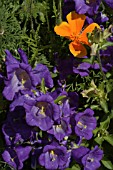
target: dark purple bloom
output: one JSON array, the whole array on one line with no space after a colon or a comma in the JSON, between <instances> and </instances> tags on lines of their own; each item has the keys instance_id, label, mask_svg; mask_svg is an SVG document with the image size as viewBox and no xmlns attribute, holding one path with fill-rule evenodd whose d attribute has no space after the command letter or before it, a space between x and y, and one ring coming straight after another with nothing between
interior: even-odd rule
<instances>
[{"instance_id":1,"label":"dark purple bloom","mask_svg":"<svg viewBox=\"0 0 113 170\"><path fill-rule=\"evenodd\" d=\"M84 166L84 170L95 170L99 168L101 164L100 163L101 158L102 160L103 155L103 151L102 150L97 147L99 146L95 146L95 148L86 154L82 159L82 163Z\"/></svg>"},{"instance_id":2,"label":"dark purple bloom","mask_svg":"<svg viewBox=\"0 0 113 170\"><path fill-rule=\"evenodd\" d=\"M90 75L89 74L89 70L88 70L91 66L91 64L86 62L83 62L83 63L80 61L77 62L77 60L75 60L73 68L73 72L80 75L82 77Z\"/></svg>"},{"instance_id":3,"label":"dark purple bloom","mask_svg":"<svg viewBox=\"0 0 113 170\"><path fill-rule=\"evenodd\" d=\"M70 58L63 59L57 58L56 61L57 65L56 67L58 71L60 76L60 80L63 80L67 78L67 76L72 75L74 75L74 73L79 74L81 77L88 76L90 72L89 70L91 66L91 64L86 62L83 62L83 59L76 58L72 56L68 57ZM87 56L84 56L84 58L87 58ZM63 64L63 68L62 66Z\"/></svg>"},{"instance_id":4,"label":"dark purple bloom","mask_svg":"<svg viewBox=\"0 0 113 170\"><path fill-rule=\"evenodd\" d=\"M15 95L15 93L17 93L22 90L32 90L30 89L34 88L34 84L32 83L34 83L32 69L30 65L29 65L27 61L26 55L20 48L18 51L20 55L21 59L21 62L20 62L13 57L11 53L7 50L5 51L7 55L5 65L6 63L7 74L7 78L5 80L5 87L3 91L3 94L5 98L9 100L13 100L13 99Z\"/></svg>"},{"instance_id":5,"label":"dark purple bloom","mask_svg":"<svg viewBox=\"0 0 113 170\"><path fill-rule=\"evenodd\" d=\"M39 148L33 148L33 150L31 154L32 154L31 157L31 167L32 169L36 169L38 163L39 166L39 164L38 159L40 155L42 152L42 147L37 147Z\"/></svg>"},{"instance_id":6,"label":"dark purple bloom","mask_svg":"<svg viewBox=\"0 0 113 170\"><path fill-rule=\"evenodd\" d=\"M28 125L33 126L38 126L41 130L45 131L51 128L54 122L54 120L57 120L58 119L60 115L59 114L59 109L58 105L55 104L53 98L49 95L41 95L41 96L35 99L35 103L32 105L31 103L30 106L26 104L26 123L27 121Z\"/></svg>"},{"instance_id":7,"label":"dark purple bloom","mask_svg":"<svg viewBox=\"0 0 113 170\"><path fill-rule=\"evenodd\" d=\"M106 15L101 12L99 12L96 17L96 19L94 19L94 23L95 22L99 24L103 23L109 20L109 19Z\"/></svg>"},{"instance_id":8,"label":"dark purple bloom","mask_svg":"<svg viewBox=\"0 0 113 170\"><path fill-rule=\"evenodd\" d=\"M63 106L61 106L61 110L62 108L64 113L65 111L65 115L70 115L70 110L75 110L76 109L77 110L79 101L79 97L77 93L75 92L66 92L65 89L61 88L58 88L54 91L49 93L53 98L54 100L61 96L65 96L64 100L63 98L62 100ZM67 109L66 110L66 111L63 110Z\"/></svg>"},{"instance_id":9,"label":"dark purple bloom","mask_svg":"<svg viewBox=\"0 0 113 170\"><path fill-rule=\"evenodd\" d=\"M109 7L113 9L113 1L111 0L104 0L104 1Z\"/></svg>"},{"instance_id":10,"label":"dark purple bloom","mask_svg":"<svg viewBox=\"0 0 113 170\"><path fill-rule=\"evenodd\" d=\"M51 128L55 120L59 119L60 115L60 111L58 105L54 103L54 101L52 97L48 94L43 94L39 96L30 97L29 95L23 95L16 99L14 101L10 106L10 110L13 111L16 106L23 106L25 108L26 114L26 121L28 125L32 126L36 126L40 128L41 130L45 131Z\"/></svg>"},{"instance_id":11,"label":"dark purple bloom","mask_svg":"<svg viewBox=\"0 0 113 170\"><path fill-rule=\"evenodd\" d=\"M58 120L54 122L54 124L50 130L48 130L48 133L53 134L58 141L60 141L64 139L62 138L69 136L71 133L70 121L71 109L69 104L69 100L67 99L63 99L65 100L61 102L63 103L59 105L60 111L60 116Z\"/></svg>"},{"instance_id":12,"label":"dark purple bloom","mask_svg":"<svg viewBox=\"0 0 113 170\"><path fill-rule=\"evenodd\" d=\"M18 52L20 56L21 60L21 62L15 59L12 55L8 50L5 51L7 55L5 65L6 63L7 77L4 82L5 82L5 87L3 91L3 94L5 98L9 100L13 100L13 99L17 93L21 92L22 94L24 92L28 93L28 91L34 90L38 84L39 86L41 82L44 77L45 82L45 86L49 87L53 87L53 81L51 77L50 73L48 69L45 65L39 64L37 64L36 68L32 69L30 65L28 63L27 57L23 50L19 49L18 48Z\"/></svg>"},{"instance_id":13,"label":"dark purple bloom","mask_svg":"<svg viewBox=\"0 0 113 170\"><path fill-rule=\"evenodd\" d=\"M3 123L2 131L4 135L6 142L7 145L10 145L19 143L23 143L23 142L28 140L30 139L32 135L32 131L33 129L29 126L27 124L25 120L25 112L24 108L20 107L17 107L13 112L9 112L7 116L7 118L4 124Z\"/></svg>"},{"instance_id":14,"label":"dark purple bloom","mask_svg":"<svg viewBox=\"0 0 113 170\"><path fill-rule=\"evenodd\" d=\"M52 88L53 86L53 81L50 73L48 69L45 65L41 64L36 64L38 65L34 68L36 69L33 69L34 79L36 80L36 84L34 85L39 85L41 83L42 79L43 77L45 81L45 86L49 88Z\"/></svg>"},{"instance_id":15,"label":"dark purple bloom","mask_svg":"<svg viewBox=\"0 0 113 170\"><path fill-rule=\"evenodd\" d=\"M89 151L89 149L83 146L80 146L80 147L72 150L72 156L78 163L82 164L81 159L82 161L83 156L85 156Z\"/></svg>"},{"instance_id":16,"label":"dark purple bloom","mask_svg":"<svg viewBox=\"0 0 113 170\"><path fill-rule=\"evenodd\" d=\"M83 137L88 140L92 138L93 133L92 132L96 127L96 119L97 118L93 117L94 113L94 111L89 108L87 109L83 112L76 113L78 114L75 116L76 124L75 129L75 133L79 136Z\"/></svg>"},{"instance_id":17,"label":"dark purple bloom","mask_svg":"<svg viewBox=\"0 0 113 170\"><path fill-rule=\"evenodd\" d=\"M74 57L69 56L71 57L63 59L57 57L55 58L57 66L56 67L56 68L60 74L60 80L66 79L68 75L74 74L73 73L73 61Z\"/></svg>"},{"instance_id":18,"label":"dark purple bloom","mask_svg":"<svg viewBox=\"0 0 113 170\"><path fill-rule=\"evenodd\" d=\"M23 168L23 162L29 158L29 154L32 148L31 146L21 147L23 146L19 146L14 148L13 149L9 148L5 150L2 154L2 156L5 162L7 162L12 168L20 170Z\"/></svg>"},{"instance_id":19,"label":"dark purple bloom","mask_svg":"<svg viewBox=\"0 0 113 170\"><path fill-rule=\"evenodd\" d=\"M39 160L40 165L44 166L47 169L51 170L60 169L60 170L62 169L63 170L69 166L70 160L70 153L71 155L70 151L68 151L66 147L57 145L46 145L43 150L43 153L40 155Z\"/></svg>"},{"instance_id":20,"label":"dark purple bloom","mask_svg":"<svg viewBox=\"0 0 113 170\"><path fill-rule=\"evenodd\" d=\"M85 14L90 16L94 16L98 11L99 5L100 7L101 0L89 0L89 2L86 2L86 0L64 0L63 13L63 19L65 19L67 14L72 11L75 11L80 14Z\"/></svg>"},{"instance_id":21,"label":"dark purple bloom","mask_svg":"<svg viewBox=\"0 0 113 170\"><path fill-rule=\"evenodd\" d=\"M63 140L63 138L69 136L71 133L71 129L70 125L69 118L62 118L60 122L59 120L59 124L54 125L53 124L52 129L48 130L48 133L53 134L55 138L59 141Z\"/></svg>"}]
</instances>

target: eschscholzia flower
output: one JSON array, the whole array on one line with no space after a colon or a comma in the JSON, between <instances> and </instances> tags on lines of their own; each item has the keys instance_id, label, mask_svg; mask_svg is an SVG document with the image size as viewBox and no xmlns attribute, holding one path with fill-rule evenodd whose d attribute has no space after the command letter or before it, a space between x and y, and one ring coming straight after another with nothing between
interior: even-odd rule
<instances>
[{"instance_id":1,"label":"eschscholzia flower","mask_svg":"<svg viewBox=\"0 0 113 170\"><path fill-rule=\"evenodd\" d=\"M97 147L99 146L95 146L95 148L86 154L82 159L82 163L84 166L84 170L95 170L99 168L101 166L100 161L102 159L103 155L103 151L102 150Z\"/></svg>"},{"instance_id":2,"label":"eschscholzia flower","mask_svg":"<svg viewBox=\"0 0 113 170\"><path fill-rule=\"evenodd\" d=\"M93 133L92 132L96 127L96 118L92 115L94 115L94 113L92 109L89 108L87 109L83 112L79 112L75 117L76 123L75 129L75 133L79 136L83 137L88 140L92 138Z\"/></svg>"},{"instance_id":3,"label":"eschscholzia flower","mask_svg":"<svg viewBox=\"0 0 113 170\"><path fill-rule=\"evenodd\" d=\"M86 49L83 44L85 44L89 46L91 45L88 41L87 33L92 33L92 31L96 28L94 27L100 28L98 24L94 23L91 24L83 30L83 26L86 18L86 16L82 14L78 14L74 11L70 12L67 16L67 18L66 16L68 22L63 21L60 25L56 26L55 26L54 30L56 33L57 34L61 36L65 37L72 41L69 45L70 52L76 57L84 57L87 53Z\"/></svg>"}]
</instances>

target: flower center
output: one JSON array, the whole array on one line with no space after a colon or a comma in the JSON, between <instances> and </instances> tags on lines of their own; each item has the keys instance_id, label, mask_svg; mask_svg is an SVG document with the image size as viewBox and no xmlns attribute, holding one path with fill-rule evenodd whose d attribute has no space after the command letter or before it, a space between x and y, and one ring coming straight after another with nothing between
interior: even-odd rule
<instances>
[{"instance_id":1,"label":"flower center","mask_svg":"<svg viewBox=\"0 0 113 170\"><path fill-rule=\"evenodd\" d=\"M70 35L70 39L73 41L75 41L79 42L79 35L77 35L74 33L73 33Z\"/></svg>"},{"instance_id":2,"label":"flower center","mask_svg":"<svg viewBox=\"0 0 113 170\"><path fill-rule=\"evenodd\" d=\"M37 102L36 104L36 108L37 106L40 110L38 113L44 116L46 116L45 113L47 109L48 105L48 103L44 102Z\"/></svg>"},{"instance_id":3,"label":"flower center","mask_svg":"<svg viewBox=\"0 0 113 170\"><path fill-rule=\"evenodd\" d=\"M93 162L94 160L94 158L92 158L88 157L87 160L89 162Z\"/></svg>"},{"instance_id":4,"label":"flower center","mask_svg":"<svg viewBox=\"0 0 113 170\"><path fill-rule=\"evenodd\" d=\"M95 3L97 1L95 0L86 0L87 5L88 4Z\"/></svg>"},{"instance_id":5,"label":"flower center","mask_svg":"<svg viewBox=\"0 0 113 170\"><path fill-rule=\"evenodd\" d=\"M56 160L55 157L57 156L53 150L52 151L51 149L50 154L51 161L55 161Z\"/></svg>"},{"instance_id":6,"label":"flower center","mask_svg":"<svg viewBox=\"0 0 113 170\"><path fill-rule=\"evenodd\" d=\"M21 85L25 86L27 88L31 88L31 81L29 76L27 72L24 70L20 68L18 68L15 73L16 76L19 82L20 84L21 82Z\"/></svg>"},{"instance_id":7,"label":"flower center","mask_svg":"<svg viewBox=\"0 0 113 170\"><path fill-rule=\"evenodd\" d=\"M86 129L88 127L82 123L83 122L78 121L77 126L81 129Z\"/></svg>"}]
</instances>

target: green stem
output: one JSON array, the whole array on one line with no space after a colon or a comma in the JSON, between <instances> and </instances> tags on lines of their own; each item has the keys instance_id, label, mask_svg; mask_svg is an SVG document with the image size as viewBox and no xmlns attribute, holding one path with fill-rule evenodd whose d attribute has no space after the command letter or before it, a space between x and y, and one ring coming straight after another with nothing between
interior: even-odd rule
<instances>
[{"instance_id":1,"label":"green stem","mask_svg":"<svg viewBox=\"0 0 113 170\"><path fill-rule=\"evenodd\" d=\"M62 0L59 0L58 9L59 16L58 17L59 23L61 23L62 19Z\"/></svg>"},{"instance_id":2,"label":"green stem","mask_svg":"<svg viewBox=\"0 0 113 170\"><path fill-rule=\"evenodd\" d=\"M99 51L97 51L97 55L100 68L101 73L103 77L103 81L104 79L105 81L106 77L102 69L102 65L100 56Z\"/></svg>"}]
</instances>

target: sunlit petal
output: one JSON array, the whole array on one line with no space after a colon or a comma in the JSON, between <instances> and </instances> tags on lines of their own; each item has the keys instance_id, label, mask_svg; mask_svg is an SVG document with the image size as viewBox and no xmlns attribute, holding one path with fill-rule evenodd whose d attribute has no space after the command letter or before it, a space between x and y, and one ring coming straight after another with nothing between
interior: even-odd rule
<instances>
[{"instance_id":1,"label":"sunlit petal","mask_svg":"<svg viewBox=\"0 0 113 170\"><path fill-rule=\"evenodd\" d=\"M70 52L76 57L81 58L87 55L87 52L85 48L82 44L74 42L71 42L69 45Z\"/></svg>"},{"instance_id":2,"label":"sunlit petal","mask_svg":"<svg viewBox=\"0 0 113 170\"><path fill-rule=\"evenodd\" d=\"M69 24L67 22L63 22L59 25L54 27L54 31L57 33L55 34L66 37L70 37L71 32Z\"/></svg>"},{"instance_id":3,"label":"sunlit petal","mask_svg":"<svg viewBox=\"0 0 113 170\"><path fill-rule=\"evenodd\" d=\"M67 16L68 17L66 17L71 29L72 33L74 33L76 35L80 33L84 24L86 17L86 16L82 14L78 14L74 11L70 12Z\"/></svg>"},{"instance_id":4,"label":"sunlit petal","mask_svg":"<svg viewBox=\"0 0 113 170\"><path fill-rule=\"evenodd\" d=\"M87 33L92 33L92 32L96 27L100 29L101 29L99 25L95 23L93 23L91 24L85 28L79 37L79 41L85 44L90 45L90 43L88 41Z\"/></svg>"}]
</instances>

